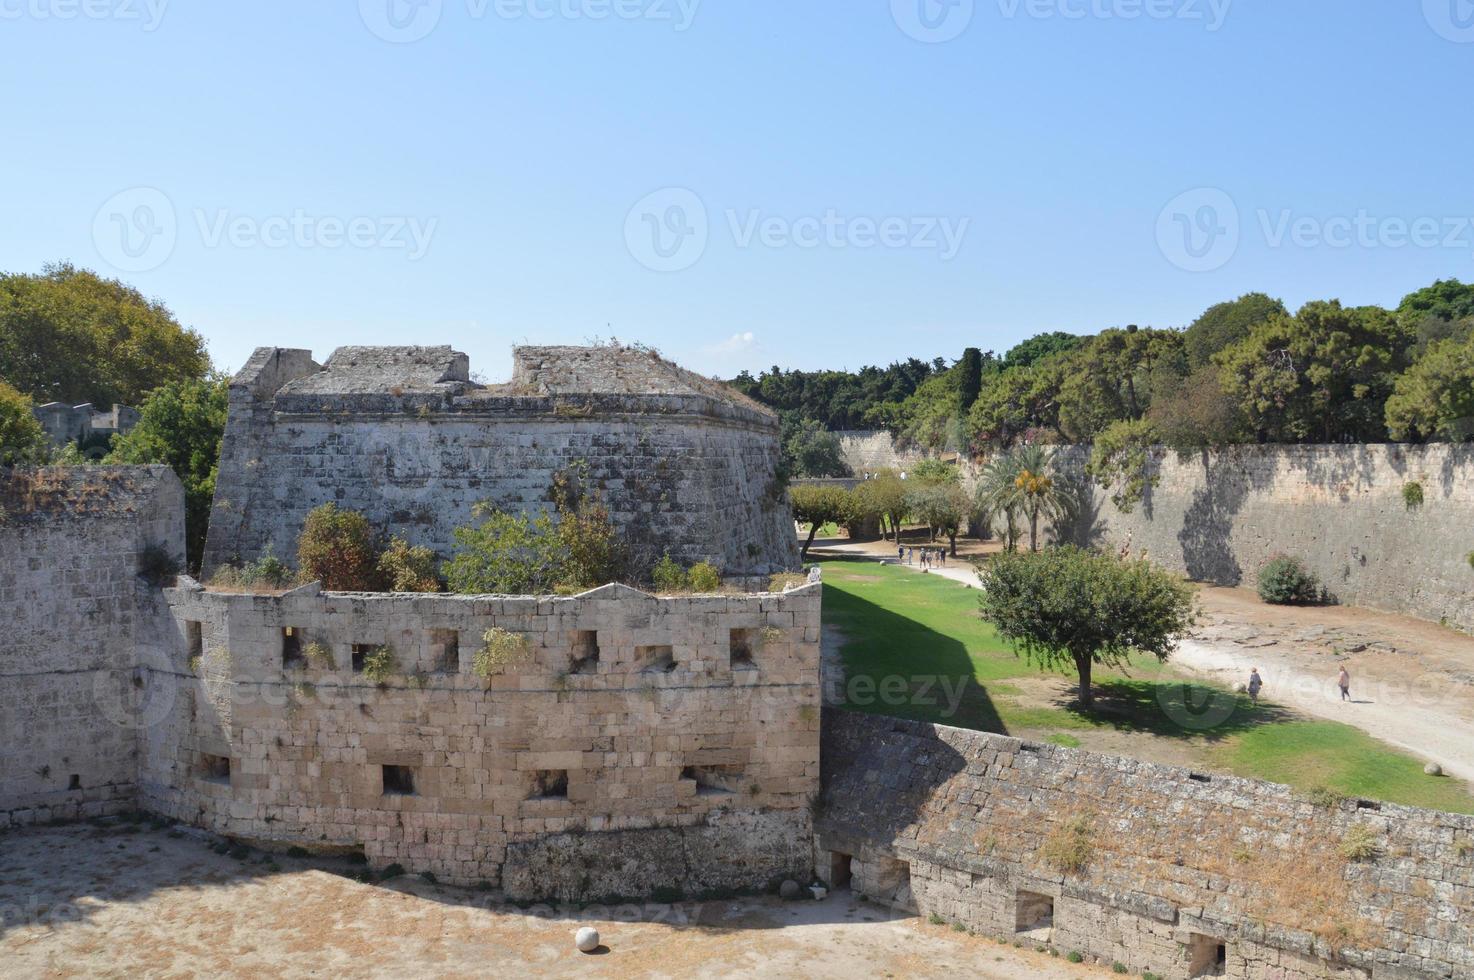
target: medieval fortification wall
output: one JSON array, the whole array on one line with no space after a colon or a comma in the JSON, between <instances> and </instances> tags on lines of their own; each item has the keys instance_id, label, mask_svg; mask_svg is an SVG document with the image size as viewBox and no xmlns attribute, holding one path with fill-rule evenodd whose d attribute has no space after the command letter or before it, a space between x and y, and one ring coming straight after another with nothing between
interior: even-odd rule
<instances>
[{"instance_id":1,"label":"medieval fortification wall","mask_svg":"<svg viewBox=\"0 0 1474 980\"><path fill-rule=\"evenodd\" d=\"M1205 582L1253 587L1260 566L1278 553L1300 557L1338 601L1407 614L1474 630L1474 446L1349 445L1345 446L1235 447L1182 459L1166 449L1155 452L1151 466L1161 482L1128 515L1119 511L1101 491L1094 494L1094 507L1070 533L1086 542L1118 548L1129 539L1134 550L1146 549L1153 560ZM1405 485L1417 483L1424 502L1411 506L1404 497ZM1064 455L1068 465L1078 470L1087 454L1074 449Z\"/></svg>"},{"instance_id":2,"label":"medieval fortification wall","mask_svg":"<svg viewBox=\"0 0 1474 980\"><path fill-rule=\"evenodd\" d=\"M150 665L150 683L173 709L148 730L139 779L145 808L229 835L270 844L363 849L375 869L397 864L456 883L501 885L512 898L579 900L675 889L685 894L766 886L772 879L808 873L811 801L818 787L820 586L780 594L658 598L617 585L572 598L413 596L319 593L311 586L283 596L220 594L191 585L166 591L174 625L163 660ZM492 628L521 641L491 662L477 659Z\"/></svg>"},{"instance_id":3,"label":"medieval fortification wall","mask_svg":"<svg viewBox=\"0 0 1474 980\"><path fill-rule=\"evenodd\" d=\"M470 382L467 357L446 348L342 348L320 366L307 351L260 349L233 381L217 491L205 557L205 570L257 557L270 547L279 558L294 559L298 535L309 511L328 501L363 512L379 526L450 556L455 528L468 523L478 501L515 511L548 509L554 474L580 466L631 548L635 564L649 566L666 551L686 565L709 559L727 576L754 577L798 568L798 551L778 472L778 419L765 409L728 388L667 363L651 353L628 348L523 347L516 350L512 383L489 387Z\"/></svg>"},{"instance_id":4,"label":"medieval fortification wall","mask_svg":"<svg viewBox=\"0 0 1474 980\"><path fill-rule=\"evenodd\" d=\"M1260 980L1381 980L1385 978L1474 976L1474 818L1364 801L1296 797L1287 787L1189 771L982 733L826 709L822 752L823 788L816 820L816 865L827 881L848 884L874 900L997 938L1084 955L1136 975L1148 971L1169 980L1213 976Z\"/></svg>"},{"instance_id":5,"label":"medieval fortification wall","mask_svg":"<svg viewBox=\"0 0 1474 980\"><path fill-rule=\"evenodd\" d=\"M146 569L145 554L152 547L183 563L183 488L167 466L63 468L13 472L0 476L0 605L5 618L0 641L0 826L94 816L132 807L136 796L141 705L137 653L140 644L166 627L169 620L159 589L139 576Z\"/></svg>"}]
</instances>

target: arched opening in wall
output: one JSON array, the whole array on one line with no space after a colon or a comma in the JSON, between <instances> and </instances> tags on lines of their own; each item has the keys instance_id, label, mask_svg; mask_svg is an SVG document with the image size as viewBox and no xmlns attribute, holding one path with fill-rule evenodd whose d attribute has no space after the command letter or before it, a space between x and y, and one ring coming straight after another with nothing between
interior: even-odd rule
<instances>
[{"instance_id":1,"label":"arched opening in wall","mask_svg":"<svg viewBox=\"0 0 1474 980\"><path fill-rule=\"evenodd\" d=\"M203 638L202 623L198 621L186 621L183 626L187 659L186 664L192 663L201 657L203 653Z\"/></svg>"},{"instance_id":2,"label":"arched opening in wall","mask_svg":"<svg viewBox=\"0 0 1474 980\"><path fill-rule=\"evenodd\" d=\"M230 785L231 765L229 757L218 756L201 753L197 770L199 777L202 781L226 785Z\"/></svg>"},{"instance_id":3,"label":"arched opening in wall","mask_svg":"<svg viewBox=\"0 0 1474 980\"><path fill-rule=\"evenodd\" d=\"M741 784L742 774L740 767L732 766L687 766L682 769L681 780L695 784L695 795L699 797L708 796L729 796L736 793Z\"/></svg>"},{"instance_id":4,"label":"arched opening in wall","mask_svg":"<svg viewBox=\"0 0 1474 980\"><path fill-rule=\"evenodd\" d=\"M569 673L583 675L597 674L600 655L597 631L589 630L574 632Z\"/></svg>"},{"instance_id":5,"label":"arched opening in wall","mask_svg":"<svg viewBox=\"0 0 1474 980\"><path fill-rule=\"evenodd\" d=\"M1054 900L1052 896L1020 890L1016 895L1016 932L1046 944L1051 941L1054 922Z\"/></svg>"},{"instance_id":6,"label":"arched opening in wall","mask_svg":"<svg viewBox=\"0 0 1474 980\"><path fill-rule=\"evenodd\" d=\"M565 769L556 771L534 771L528 798L532 800L568 799L568 773Z\"/></svg>"},{"instance_id":7,"label":"arched opening in wall","mask_svg":"<svg viewBox=\"0 0 1474 980\"><path fill-rule=\"evenodd\" d=\"M302 631L298 628L289 626L283 628L281 644L281 661L284 669L294 669L302 667L305 663L301 635Z\"/></svg>"},{"instance_id":8,"label":"arched opening in wall","mask_svg":"<svg viewBox=\"0 0 1474 980\"><path fill-rule=\"evenodd\" d=\"M677 665L674 655L673 647L668 645L638 646L636 653L637 661L640 670L656 673L670 673L676 671Z\"/></svg>"},{"instance_id":9,"label":"arched opening in wall","mask_svg":"<svg viewBox=\"0 0 1474 980\"><path fill-rule=\"evenodd\" d=\"M414 776L413 770L408 767L393 765L382 765L382 795L392 795L409 796L416 795Z\"/></svg>"},{"instance_id":10,"label":"arched opening in wall","mask_svg":"<svg viewBox=\"0 0 1474 980\"><path fill-rule=\"evenodd\" d=\"M68 791L77 791L82 789L80 774L72 774L69 780Z\"/></svg>"},{"instance_id":11,"label":"arched opening in wall","mask_svg":"<svg viewBox=\"0 0 1474 980\"><path fill-rule=\"evenodd\" d=\"M730 667L734 670L755 669L754 649L757 631L749 629L731 629L729 641L730 659Z\"/></svg>"},{"instance_id":12,"label":"arched opening in wall","mask_svg":"<svg viewBox=\"0 0 1474 980\"><path fill-rule=\"evenodd\" d=\"M1188 945L1189 965L1189 978L1212 977L1222 977L1227 975L1226 941L1209 936L1198 934L1192 934Z\"/></svg>"},{"instance_id":13,"label":"arched opening in wall","mask_svg":"<svg viewBox=\"0 0 1474 980\"><path fill-rule=\"evenodd\" d=\"M430 630L430 644L433 661L433 672L443 674L459 673L459 647L460 635L459 631L447 629Z\"/></svg>"},{"instance_id":14,"label":"arched opening in wall","mask_svg":"<svg viewBox=\"0 0 1474 980\"><path fill-rule=\"evenodd\" d=\"M836 889L849 886L852 879L852 865L853 859L851 855L839 852L829 852L829 886Z\"/></svg>"}]
</instances>

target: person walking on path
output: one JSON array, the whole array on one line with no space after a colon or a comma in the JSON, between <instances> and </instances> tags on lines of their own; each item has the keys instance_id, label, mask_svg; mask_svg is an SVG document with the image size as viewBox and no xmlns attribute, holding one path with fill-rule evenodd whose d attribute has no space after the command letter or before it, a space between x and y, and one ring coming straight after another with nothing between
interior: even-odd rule
<instances>
[{"instance_id":1,"label":"person walking on path","mask_svg":"<svg viewBox=\"0 0 1474 980\"><path fill-rule=\"evenodd\" d=\"M1257 667L1251 668L1251 674L1248 682L1247 689L1253 703L1257 705L1260 691L1263 689L1263 681Z\"/></svg>"},{"instance_id":2,"label":"person walking on path","mask_svg":"<svg viewBox=\"0 0 1474 980\"><path fill-rule=\"evenodd\" d=\"M1338 686L1340 690L1341 700L1345 702L1350 700L1349 690L1351 681L1349 673L1346 667L1342 666L1339 673L1338 680Z\"/></svg>"},{"instance_id":3,"label":"person walking on path","mask_svg":"<svg viewBox=\"0 0 1474 980\"><path fill-rule=\"evenodd\" d=\"M905 557L905 550L904 546L898 545L898 564L903 564Z\"/></svg>"}]
</instances>

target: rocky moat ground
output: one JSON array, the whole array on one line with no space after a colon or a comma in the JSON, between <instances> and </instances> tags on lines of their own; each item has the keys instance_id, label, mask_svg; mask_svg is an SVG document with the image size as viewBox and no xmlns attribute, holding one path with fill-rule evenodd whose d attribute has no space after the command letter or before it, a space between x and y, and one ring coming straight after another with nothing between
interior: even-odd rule
<instances>
[{"instance_id":1,"label":"rocky moat ground","mask_svg":"<svg viewBox=\"0 0 1474 980\"><path fill-rule=\"evenodd\" d=\"M0 959L6 977L236 976L241 977L515 976L786 977L975 977L997 980L1025 977L1059 980L1109 976L1111 971L1000 944L859 902L844 890L820 902L756 898L584 908L516 908L490 893L443 887L414 876L369 885L352 879L353 867L243 850L217 854L210 838L145 823L111 822L25 830L0 836ZM573 950L573 932L586 924L600 930L605 948L592 957Z\"/></svg>"}]
</instances>

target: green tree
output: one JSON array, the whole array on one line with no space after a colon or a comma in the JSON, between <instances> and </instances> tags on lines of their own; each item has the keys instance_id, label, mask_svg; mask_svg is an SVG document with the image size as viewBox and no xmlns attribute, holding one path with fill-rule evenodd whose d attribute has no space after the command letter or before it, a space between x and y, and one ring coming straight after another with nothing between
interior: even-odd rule
<instances>
[{"instance_id":1,"label":"green tree","mask_svg":"<svg viewBox=\"0 0 1474 980\"><path fill-rule=\"evenodd\" d=\"M957 367L959 374L959 390L958 411L959 417L965 417L981 391L984 358L980 349L972 347L965 349L962 359Z\"/></svg>"},{"instance_id":2,"label":"green tree","mask_svg":"<svg viewBox=\"0 0 1474 980\"><path fill-rule=\"evenodd\" d=\"M155 389L142 403L139 422L129 433L115 438L106 462L124 464L165 464L173 469L185 489L187 554L190 567L198 569L205 543L228 404L228 379L217 374L204 379L172 382Z\"/></svg>"},{"instance_id":3,"label":"green tree","mask_svg":"<svg viewBox=\"0 0 1474 980\"><path fill-rule=\"evenodd\" d=\"M988 382L970 411L967 424L975 451L990 447L1009 447L1022 438L1059 437L1061 389L1068 375L1068 354L1049 358L1029 366L1006 370Z\"/></svg>"},{"instance_id":4,"label":"green tree","mask_svg":"<svg viewBox=\"0 0 1474 980\"><path fill-rule=\"evenodd\" d=\"M1147 489L1157 485L1160 478L1151 467L1151 451L1160 439L1154 423L1144 420L1121 420L1111 424L1095 438L1086 471L1102 488L1110 492L1113 503L1124 513L1130 513L1143 498Z\"/></svg>"},{"instance_id":5,"label":"green tree","mask_svg":"<svg viewBox=\"0 0 1474 980\"><path fill-rule=\"evenodd\" d=\"M808 536L801 549L801 560L807 560L807 555L818 532L824 525L846 520L851 510L850 494L840 487L819 485L796 485L789 490L794 516L801 523L810 525Z\"/></svg>"},{"instance_id":6,"label":"green tree","mask_svg":"<svg viewBox=\"0 0 1474 980\"><path fill-rule=\"evenodd\" d=\"M893 470L886 469L881 471L857 486L854 492L857 498L855 505L859 511L880 516L883 537L892 537L899 542L900 529L905 516L906 498L906 482ZM891 533L887 534L885 524L888 519Z\"/></svg>"},{"instance_id":7,"label":"green tree","mask_svg":"<svg viewBox=\"0 0 1474 980\"><path fill-rule=\"evenodd\" d=\"M309 513L298 541L298 566L307 579L320 581L323 589L330 591L369 592L381 590L384 583L379 568L379 552L373 527L363 514L327 503Z\"/></svg>"},{"instance_id":8,"label":"green tree","mask_svg":"<svg viewBox=\"0 0 1474 980\"><path fill-rule=\"evenodd\" d=\"M545 512L533 517L501 511L489 503L480 503L472 510L476 523L455 529L455 554L442 568L451 591L463 594L542 594L559 589L593 588L618 579L625 571L626 552L602 505L586 500L574 508L564 508L555 516Z\"/></svg>"},{"instance_id":9,"label":"green tree","mask_svg":"<svg viewBox=\"0 0 1474 980\"><path fill-rule=\"evenodd\" d=\"M138 406L155 387L205 378L210 366L203 337L182 327L162 303L148 299L128 285L64 263L46 266L40 275L0 274L0 377L40 402L92 403L100 407L117 403Z\"/></svg>"},{"instance_id":10,"label":"green tree","mask_svg":"<svg viewBox=\"0 0 1474 980\"><path fill-rule=\"evenodd\" d=\"M50 444L44 430L32 413L33 402L30 398L4 381L0 381L0 466L34 465L46 462L50 455Z\"/></svg>"},{"instance_id":11,"label":"green tree","mask_svg":"<svg viewBox=\"0 0 1474 980\"><path fill-rule=\"evenodd\" d=\"M1247 338L1215 356L1224 392L1243 405L1255 435L1262 441L1283 442L1376 442L1386 439L1385 403L1397 374L1405 366L1410 337L1387 311L1374 307L1346 308L1336 301L1307 303L1294 317L1278 316L1254 327Z\"/></svg>"},{"instance_id":12,"label":"green tree","mask_svg":"<svg viewBox=\"0 0 1474 980\"><path fill-rule=\"evenodd\" d=\"M1210 364L1214 355L1249 336L1254 327L1277 316L1285 316L1287 312L1281 301L1262 293L1249 293L1235 300L1218 304L1208 309L1184 332L1183 339L1189 367L1195 369Z\"/></svg>"},{"instance_id":13,"label":"green tree","mask_svg":"<svg viewBox=\"0 0 1474 980\"><path fill-rule=\"evenodd\" d=\"M1078 678L1079 703L1084 711L1094 709L1092 674L1095 665L1113 669L1127 665L1133 652L1150 654L1165 662L1195 623L1193 590L1182 580L1143 561L1129 561L1068 546L1036 553L998 555L984 571L980 601L983 616L1030 661L1046 669L1073 668Z\"/></svg>"},{"instance_id":14,"label":"green tree","mask_svg":"<svg viewBox=\"0 0 1474 980\"><path fill-rule=\"evenodd\" d=\"M851 469L845 460L839 438L815 420L801 420L787 440L786 453L791 460L795 472L798 476L816 478L845 477L851 475Z\"/></svg>"},{"instance_id":15,"label":"green tree","mask_svg":"<svg viewBox=\"0 0 1474 980\"><path fill-rule=\"evenodd\" d=\"M1181 454L1245 442L1252 438L1246 415L1239 403L1225 393L1220 382L1220 370L1212 364L1195 370L1180 383L1164 391L1154 399L1148 418L1159 434L1161 441Z\"/></svg>"},{"instance_id":16,"label":"green tree","mask_svg":"<svg viewBox=\"0 0 1474 980\"><path fill-rule=\"evenodd\" d=\"M1005 371L1020 368L1027 368L1057 355L1069 352L1081 346L1086 342L1086 338L1063 332L1055 331L1034 336L1016 346L1007 352L1001 365Z\"/></svg>"},{"instance_id":17,"label":"green tree","mask_svg":"<svg viewBox=\"0 0 1474 980\"><path fill-rule=\"evenodd\" d=\"M1460 442L1474 439L1474 335L1461 341L1445 340L1434 343L1416 363L1396 380L1393 393L1386 402L1386 424L1392 438L1401 441L1443 440Z\"/></svg>"},{"instance_id":18,"label":"green tree","mask_svg":"<svg viewBox=\"0 0 1474 980\"><path fill-rule=\"evenodd\" d=\"M945 481L920 481L907 490L907 511L927 525L933 541L939 533L948 539L952 556L956 556L956 539L971 509L971 502L959 482Z\"/></svg>"}]
</instances>

